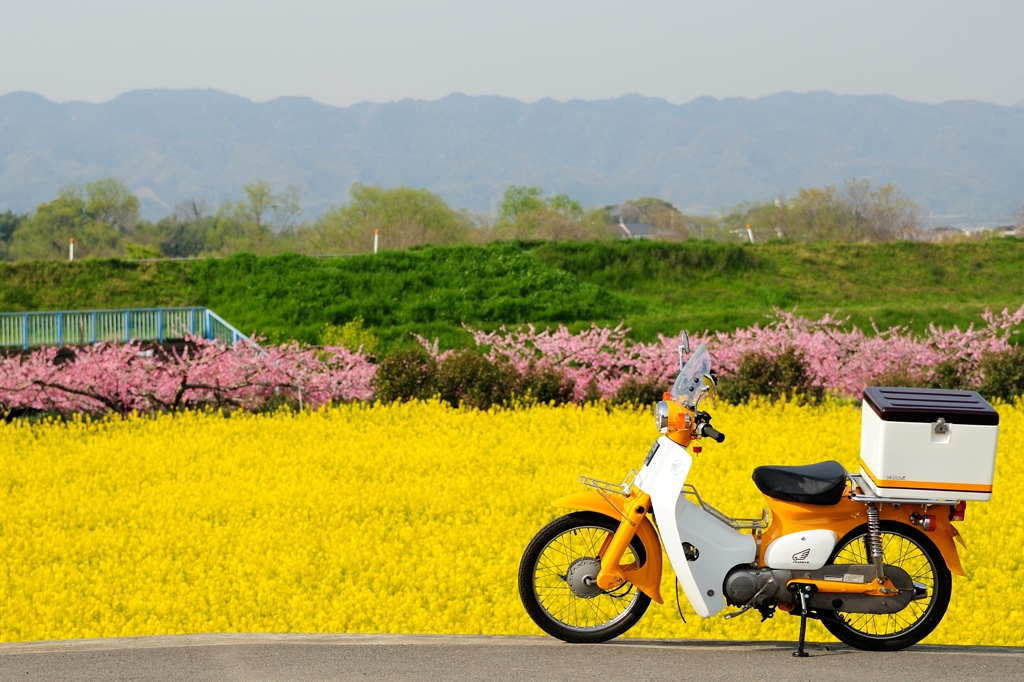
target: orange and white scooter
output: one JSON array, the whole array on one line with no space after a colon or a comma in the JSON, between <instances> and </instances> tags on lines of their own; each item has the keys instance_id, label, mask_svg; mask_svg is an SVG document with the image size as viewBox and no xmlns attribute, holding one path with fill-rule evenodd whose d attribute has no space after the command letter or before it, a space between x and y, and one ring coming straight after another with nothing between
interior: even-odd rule
<instances>
[{"instance_id":1,"label":"orange and white scooter","mask_svg":"<svg viewBox=\"0 0 1024 682\"><path fill-rule=\"evenodd\" d=\"M620 485L581 476L589 490L558 499L554 505L575 511L548 523L528 544L519 568L519 593L528 613L541 630L567 642L598 643L625 633L643 616L652 599L661 604L662 547L688 600L699 616L712 617L733 605L729 619L754 609L765 620L781 610L801 617L797 656L803 656L807 618L817 618L839 640L863 650L899 650L919 642L939 624L951 599L952 573L965 576L954 542L959 534L950 522L964 519L966 500L990 500L999 414L975 392L888 388L867 388L863 409L860 473L853 474L834 461L793 467L765 466L755 468L753 479L768 505L760 518L731 518L711 507L686 480L705 438L723 443L725 436L710 425L711 415L701 409L702 399L714 394L716 382L707 348L702 343L683 366L683 354L691 352L684 332L680 352L681 371L670 393L655 408L660 437L649 451L639 472L631 471Z\"/></svg>"}]
</instances>

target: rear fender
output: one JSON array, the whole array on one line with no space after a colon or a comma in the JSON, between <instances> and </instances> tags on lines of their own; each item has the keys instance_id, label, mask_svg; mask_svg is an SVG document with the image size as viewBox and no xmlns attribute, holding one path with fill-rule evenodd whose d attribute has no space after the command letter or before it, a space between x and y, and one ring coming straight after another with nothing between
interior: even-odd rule
<instances>
[{"instance_id":1,"label":"rear fender","mask_svg":"<svg viewBox=\"0 0 1024 682\"><path fill-rule=\"evenodd\" d=\"M925 533L935 544L944 558L948 568L954 574L962 576L966 576L966 572L963 568L954 539L959 539L962 544L966 547L962 537L959 532L952 524L946 523L938 528L935 533Z\"/></svg>"},{"instance_id":2,"label":"rear fender","mask_svg":"<svg viewBox=\"0 0 1024 682\"><path fill-rule=\"evenodd\" d=\"M772 522L762 538L760 564L765 566L763 554L772 541L787 534L822 528L833 530L840 537L867 523L866 508L863 503L851 501L848 489L839 503L829 506L823 506L789 502L765 496L766 502L771 512ZM955 575L966 576L954 540L959 534L949 521L945 506L933 510L923 505L903 503L897 506L890 503L882 503L879 518L884 521L893 521L915 527L911 517L915 514L934 514L936 522L936 529L924 533L937 547L950 571Z\"/></svg>"},{"instance_id":3,"label":"rear fender","mask_svg":"<svg viewBox=\"0 0 1024 682\"><path fill-rule=\"evenodd\" d=\"M646 553L646 562L637 569L622 571L622 576L657 603L662 604L663 599L660 593L660 586L662 575L662 549L657 532L646 515L636 526L636 534L640 539ZM570 495L557 500L552 504L559 508L596 512L621 522L624 515L624 504L630 500L616 496L604 496L593 490Z\"/></svg>"}]
</instances>

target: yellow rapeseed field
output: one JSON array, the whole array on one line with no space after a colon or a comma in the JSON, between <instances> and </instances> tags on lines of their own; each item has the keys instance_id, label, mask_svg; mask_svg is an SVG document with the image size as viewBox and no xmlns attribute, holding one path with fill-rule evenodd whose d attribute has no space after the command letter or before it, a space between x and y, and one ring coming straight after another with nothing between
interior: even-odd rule
<instances>
[{"instance_id":1,"label":"yellow rapeseed field","mask_svg":"<svg viewBox=\"0 0 1024 682\"><path fill-rule=\"evenodd\" d=\"M0 423L0 641L209 632L292 632L540 634L519 603L516 587L517 562L531 535L559 513L548 502L580 488L578 473L618 480L640 462L657 435L650 412L598 407L537 407L481 412L456 410L434 402L385 406L352 405L299 414L221 416L205 413L60 424ZM1024 646L1024 615L1019 596L1024 579L1024 523L1014 503L1024 498L1024 405L999 407L1002 422L994 501L969 504L962 529L970 549L963 557L969 578L955 578L950 613L926 642ZM763 501L750 479L751 468L763 463L798 464L833 458L852 468L859 456L859 410L834 403L812 408L781 404L717 407L714 424L729 435L724 445L707 444L691 480L711 503L734 515L757 516ZM669 603L652 607L630 636L794 640L799 620L782 613L762 626L753 612L733 621L699 619L684 602L685 624L677 616L671 572L666 570L662 591ZM812 622L811 638L828 641L829 634Z\"/></svg>"}]
</instances>

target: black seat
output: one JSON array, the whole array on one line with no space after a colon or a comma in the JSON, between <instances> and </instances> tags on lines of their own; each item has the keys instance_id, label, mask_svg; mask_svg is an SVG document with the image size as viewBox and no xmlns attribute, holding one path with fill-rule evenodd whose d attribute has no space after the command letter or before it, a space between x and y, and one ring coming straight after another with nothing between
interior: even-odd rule
<instances>
[{"instance_id":1,"label":"black seat","mask_svg":"<svg viewBox=\"0 0 1024 682\"><path fill-rule=\"evenodd\" d=\"M815 464L802 466L760 466L755 469L752 477L759 490L767 496L784 501L818 505L835 505L840 501L847 482L847 472L842 465L834 461L827 461Z\"/></svg>"}]
</instances>

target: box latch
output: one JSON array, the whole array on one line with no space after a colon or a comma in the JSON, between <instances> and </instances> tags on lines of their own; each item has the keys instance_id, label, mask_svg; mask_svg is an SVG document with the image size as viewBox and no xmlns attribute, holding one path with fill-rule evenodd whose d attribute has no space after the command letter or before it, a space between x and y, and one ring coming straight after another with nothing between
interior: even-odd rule
<instances>
[{"instance_id":1,"label":"box latch","mask_svg":"<svg viewBox=\"0 0 1024 682\"><path fill-rule=\"evenodd\" d=\"M947 435L949 432L949 425L944 418L940 417L933 426L933 430L934 434L939 435Z\"/></svg>"}]
</instances>

